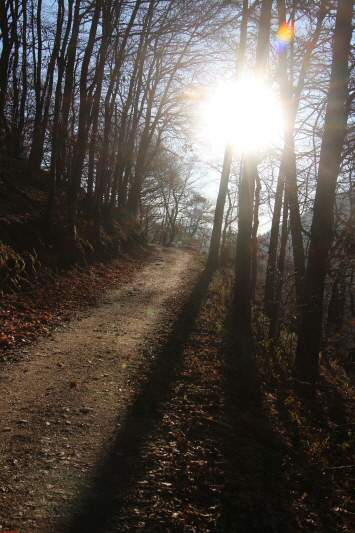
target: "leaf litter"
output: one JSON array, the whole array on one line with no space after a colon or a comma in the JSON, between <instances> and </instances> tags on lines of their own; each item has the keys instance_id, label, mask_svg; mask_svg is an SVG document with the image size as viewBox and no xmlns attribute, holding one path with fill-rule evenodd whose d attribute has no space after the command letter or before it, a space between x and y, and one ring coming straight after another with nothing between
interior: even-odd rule
<instances>
[{"instance_id":1,"label":"leaf litter","mask_svg":"<svg viewBox=\"0 0 355 533\"><path fill-rule=\"evenodd\" d=\"M116 459L110 460L109 466L114 472L105 477L105 470L99 469L97 479L87 482L88 502L92 502L93 494L97 506L103 507L92 514L86 510L77 512L68 505L67 512L78 513L69 531L102 532L215 532L277 532L281 533L353 531L355 515L354 494L354 440L353 411L351 383L337 390L339 399L332 388L319 391L316 406L310 406L300 398L291 385L280 377L287 371L289 363L276 358L267 362L261 347L255 355L259 376L258 383L246 372L237 373L233 362L235 358L226 320L230 303L232 276L225 268L217 272L202 297L199 311L192 310L189 300L191 285L169 301L165 317L151 344L142 346L142 363L138 378L132 382L133 396L143 397L126 417L131 426L126 434L127 449L115 452ZM260 402L243 402L244 388L249 390L260 386ZM157 376L147 388L147 361L159 363L153 370ZM162 361L176 358L176 365L172 374ZM61 461L70 464L74 456L67 453L61 456ZM137 436L141 439L138 448L130 447ZM104 502L107 498L111 505L108 513ZM48 456L49 468L55 459ZM323 379L330 377L323 368ZM43 519L38 508L38 523ZM117 466L119 460L121 472L114 471ZM57 494L67 502L66 494ZM87 439L84 425L82 436ZM68 531L63 526L58 532ZM178 331L173 329L178 321Z\"/></svg>"}]
</instances>

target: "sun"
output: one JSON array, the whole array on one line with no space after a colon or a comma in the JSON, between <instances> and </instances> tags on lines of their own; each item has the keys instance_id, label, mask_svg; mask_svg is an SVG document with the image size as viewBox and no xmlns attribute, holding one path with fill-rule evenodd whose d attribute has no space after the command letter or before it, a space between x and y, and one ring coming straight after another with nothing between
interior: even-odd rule
<instances>
[{"instance_id":1,"label":"sun","mask_svg":"<svg viewBox=\"0 0 355 533\"><path fill-rule=\"evenodd\" d=\"M252 78L234 83L225 83L218 86L206 103L202 112L204 125L204 132L212 145L221 141L225 142L227 139L232 142L236 150L245 151L258 150L279 142L282 135L282 122L280 106L275 92L271 91L261 80Z\"/></svg>"}]
</instances>

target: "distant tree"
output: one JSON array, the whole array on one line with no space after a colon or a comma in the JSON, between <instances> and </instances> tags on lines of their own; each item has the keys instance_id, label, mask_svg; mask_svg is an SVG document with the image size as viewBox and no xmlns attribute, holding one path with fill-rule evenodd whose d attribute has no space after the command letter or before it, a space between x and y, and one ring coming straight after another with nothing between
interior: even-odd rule
<instances>
[{"instance_id":1,"label":"distant tree","mask_svg":"<svg viewBox=\"0 0 355 533\"><path fill-rule=\"evenodd\" d=\"M193 188L197 178L193 176L194 160L186 161L162 148L159 153L151 163L151 167L147 174L143 186L140 208L141 221L150 233L150 223L154 223L154 231L160 235L162 243L181 241L191 241L198 232L203 221L205 213L209 206L209 202ZM151 220L146 222L148 216Z\"/></svg>"}]
</instances>

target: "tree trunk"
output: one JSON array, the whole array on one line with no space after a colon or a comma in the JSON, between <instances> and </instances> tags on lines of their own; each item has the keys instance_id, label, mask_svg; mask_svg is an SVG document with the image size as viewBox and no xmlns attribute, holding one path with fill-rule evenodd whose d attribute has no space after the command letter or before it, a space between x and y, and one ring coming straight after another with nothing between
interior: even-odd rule
<instances>
[{"instance_id":1,"label":"tree trunk","mask_svg":"<svg viewBox=\"0 0 355 533\"><path fill-rule=\"evenodd\" d=\"M22 74L21 87L21 94L18 113L14 135L13 154L15 158L19 158L23 150L23 133L25 122L25 109L28 91L27 74L27 38L26 34L27 28L27 0L22 0L22 65L21 70Z\"/></svg>"},{"instance_id":2,"label":"tree trunk","mask_svg":"<svg viewBox=\"0 0 355 533\"><path fill-rule=\"evenodd\" d=\"M243 346L247 351L244 355L250 356L252 343L251 312L251 300L252 296L251 273L253 210L253 204L258 160L255 153L245 154L245 162L240 186L239 205L239 214L235 269L235 282L233 308L236 326ZM254 72L256 76L261 76L264 72L268 55L270 31L272 0L262 0L259 27L258 40L256 50L256 59Z\"/></svg>"},{"instance_id":3,"label":"tree trunk","mask_svg":"<svg viewBox=\"0 0 355 533\"><path fill-rule=\"evenodd\" d=\"M69 212L68 216L69 226L69 230L74 233L77 204L77 197L81 182L87 142L87 130L88 118L90 107L90 103L87 97L87 80L89 65L91 58L95 41L96 35L101 9L101 2L97 0L95 5L95 9L92 15L92 20L88 40L83 59L80 80L80 97L79 116L76 154L69 192ZM109 29L104 27L104 31Z\"/></svg>"},{"instance_id":4,"label":"tree trunk","mask_svg":"<svg viewBox=\"0 0 355 533\"><path fill-rule=\"evenodd\" d=\"M67 144L69 121L69 115L74 89L74 77L75 61L80 22L80 6L81 0L76 0L74 10L71 36L69 41L66 59L64 88L62 100L61 119L58 126L58 155L56 163L56 175L57 181L62 181L65 167L67 165L69 169L67 158Z\"/></svg>"},{"instance_id":5,"label":"tree trunk","mask_svg":"<svg viewBox=\"0 0 355 533\"><path fill-rule=\"evenodd\" d=\"M34 80L35 98L35 113L31 148L28 161L28 172L38 172L41 164L43 151L42 140L42 114L43 110L42 106L44 98L42 98L44 87L42 88L42 32L41 18L42 0L38 0L37 7L36 22L37 46L35 40L34 20L35 18L33 1L32 4L31 18L32 42L33 76Z\"/></svg>"},{"instance_id":6,"label":"tree trunk","mask_svg":"<svg viewBox=\"0 0 355 533\"><path fill-rule=\"evenodd\" d=\"M283 211L283 217L281 234L279 258L278 263L276 284L275 297L271 306L269 336L269 340L275 342L278 337L278 329L279 313L281 305L282 290L284 281L284 273L285 259L288 235L288 208L287 193L285 192Z\"/></svg>"},{"instance_id":7,"label":"tree trunk","mask_svg":"<svg viewBox=\"0 0 355 533\"><path fill-rule=\"evenodd\" d=\"M325 330L326 337L331 337L340 333L343 325L346 297L346 286L342 272L338 271L335 275L332 285L331 294L328 306L327 319Z\"/></svg>"},{"instance_id":8,"label":"tree trunk","mask_svg":"<svg viewBox=\"0 0 355 533\"><path fill-rule=\"evenodd\" d=\"M296 376L303 381L315 384L318 377L319 354L322 331L323 303L324 284L326 277L328 256L333 234L333 215L337 177L339 173L341 158L345 135L347 118L346 105L348 93L348 80L349 76L348 59L350 55L350 46L352 34L352 23L354 0L339 0L333 40L331 74L320 157L316 193L314 205L305 287L305 293L294 368Z\"/></svg>"},{"instance_id":9,"label":"tree trunk","mask_svg":"<svg viewBox=\"0 0 355 533\"><path fill-rule=\"evenodd\" d=\"M296 295L297 304L299 308L302 306L303 298L303 292L305 277L305 257L302 230L302 225L299 206L296 164L296 158L294 144L293 132L288 132L288 138L286 141L286 178L285 185L287 193L290 217L290 226L292 241Z\"/></svg>"},{"instance_id":10,"label":"tree trunk","mask_svg":"<svg viewBox=\"0 0 355 533\"><path fill-rule=\"evenodd\" d=\"M219 259L221 234L226 197L233 154L233 146L231 141L227 140L225 149L224 158L219 188L214 217L214 221L207 263L207 267L214 270L218 267ZM236 66L236 74L237 80L241 75L244 62L244 58L247 36L247 26L249 14L248 9L248 0L243 0L243 4L242 17L240 31L240 40L237 57Z\"/></svg>"},{"instance_id":11,"label":"tree trunk","mask_svg":"<svg viewBox=\"0 0 355 533\"><path fill-rule=\"evenodd\" d=\"M280 166L276 190L275 199L270 236L268 256L266 274L264 294L264 307L266 315L271 318L273 311L277 273L277 257L279 233L279 229L282 206L282 201L284 190L284 183L285 179L283 159L285 154L285 150L280 165Z\"/></svg>"},{"instance_id":12,"label":"tree trunk","mask_svg":"<svg viewBox=\"0 0 355 533\"><path fill-rule=\"evenodd\" d=\"M258 172L256 172L255 177L256 177L255 200L254 208L253 225L251 239L252 239L251 250L251 291L252 297L254 300L255 296L257 278L258 256L258 241L257 234L259 223L259 216L260 196L261 184Z\"/></svg>"},{"instance_id":13,"label":"tree trunk","mask_svg":"<svg viewBox=\"0 0 355 533\"><path fill-rule=\"evenodd\" d=\"M54 220L55 198L57 183L57 167L59 147L58 135L59 133L59 124L60 112L62 101L62 84L65 67L65 56L71 28L72 18L72 4L69 2L69 10L66 28L57 63L58 63L56 87L55 92L53 115L51 146L51 155L49 177L49 193L45 212L44 216L46 227L51 228ZM64 0L59 0L58 5L58 13L60 5L62 9L62 17L64 17Z\"/></svg>"},{"instance_id":14,"label":"tree trunk","mask_svg":"<svg viewBox=\"0 0 355 533\"><path fill-rule=\"evenodd\" d=\"M219 254L222 226L226 196L228 188L229 177L233 154L233 143L228 140L225 149L223 165L221 177L215 211L213 227L207 263L207 267L214 270L218 267L219 259Z\"/></svg>"},{"instance_id":15,"label":"tree trunk","mask_svg":"<svg viewBox=\"0 0 355 533\"><path fill-rule=\"evenodd\" d=\"M291 147L293 143L295 120L306 75L309 69L311 55L318 41L326 11L326 0L322 0L319 11L315 30L307 46L296 88L292 100L287 77L287 63L286 48L279 52L280 82L282 97L285 122L284 123L285 137L291 138ZM287 167L287 162L290 155L294 157L290 151L290 147L285 143L284 149L281 161L276 191L270 238L265 287L264 305L266 314L270 317L274 313L273 308L273 304L276 285L277 270L276 266L280 219L281 215L283 193ZM301 248L295 243L299 241L302 242L302 236L300 240L300 224L298 224L298 231L293 232L298 267L297 270L298 273L301 264L301 274L297 276L298 280L302 277L302 265L304 265L304 258L302 258L303 243ZM297 196L297 182L296 189L293 194L292 223L293 228L297 227L297 222L299 215ZM279 25L286 23L286 9L284 0L278 2L279 18ZM299 294L301 291L301 283L298 281ZM297 249L302 250L298 256Z\"/></svg>"},{"instance_id":16,"label":"tree trunk","mask_svg":"<svg viewBox=\"0 0 355 533\"><path fill-rule=\"evenodd\" d=\"M119 46L116 52L114 68L112 73L110 82L105 99L104 133L103 140L103 144L99 160L98 169L98 180L101 185L99 185L98 193L96 199L96 209L101 208L102 196L102 192L106 182L107 162L109 152L109 148L112 123L112 117L115 107L118 88L124 56L128 40L142 0L136 0L134 7L124 33L122 41ZM120 135L117 144L117 150L122 150L123 138L125 134L127 101L122 114L121 122ZM111 197L109 201L111 211L114 206L117 193L117 173L114 171L113 181L111 191ZM138 65L136 61L132 76L131 83L135 78L135 73ZM102 80L104 63L100 71ZM128 100L131 101L131 96L129 93ZM143 34L142 34L140 42L142 42ZM146 41L146 36L144 38Z\"/></svg>"},{"instance_id":17,"label":"tree trunk","mask_svg":"<svg viewBox=\"0 0 355 533\"><path fill-rule=\"evenodd\" d=\"M251 262L252 242L251 238L253 221L253 206L254 192L257 169L255 163L255 155L246 154L244 163L243 176L240 186L239 197L239 214L235 270L234 301L234 319L239 335L246 339L248 346L251 342L251 301L252 297L251 276Z\"/></svg>"},{"instance_id":18,"label":"tree trunk","mask_svg":"<svg viewBox=\"0 0 355 533\"><path fill-rule=\"evenodd\" d=\"M7 92L10 58L11 53L14 42L13 36L12 26L14 22L10 23L10 16L9 11L13 10L12 2L8 2L5 0L0 0L0 29L2 40L0 59L0 136L4 138L5 136L5 132L9 129L5 115L5 104Z\"/></svg>"}]
</instances>

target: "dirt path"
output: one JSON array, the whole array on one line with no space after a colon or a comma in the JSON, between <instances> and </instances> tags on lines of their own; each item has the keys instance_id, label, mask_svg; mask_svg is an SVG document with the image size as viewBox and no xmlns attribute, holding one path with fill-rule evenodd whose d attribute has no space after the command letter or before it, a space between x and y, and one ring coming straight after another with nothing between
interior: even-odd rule
<instances>
[{"instance_id":1,"label":"dirt path","mask_svg":"<svg viewBox=\"0 0 355 533\"><path fill-rule=\"evenodd\" d=\"M150 263L130 281L104 295L96 308L82 313L64 329L22 352L26 357L22 362L4 365L0 378L0 441L1 445L0 466L0 531L19 531L23 533L45 533L63 531L78 509L87 492L91 490L98 469L123 422L127 408L137 393L137 383L142 381L149 368L151 348L155 341L155 334L169 310L169 304L197 274L195 257L187 252L157 247ZM122 454L116 447L115 455Z\"/></svg>"}]
</instances>

